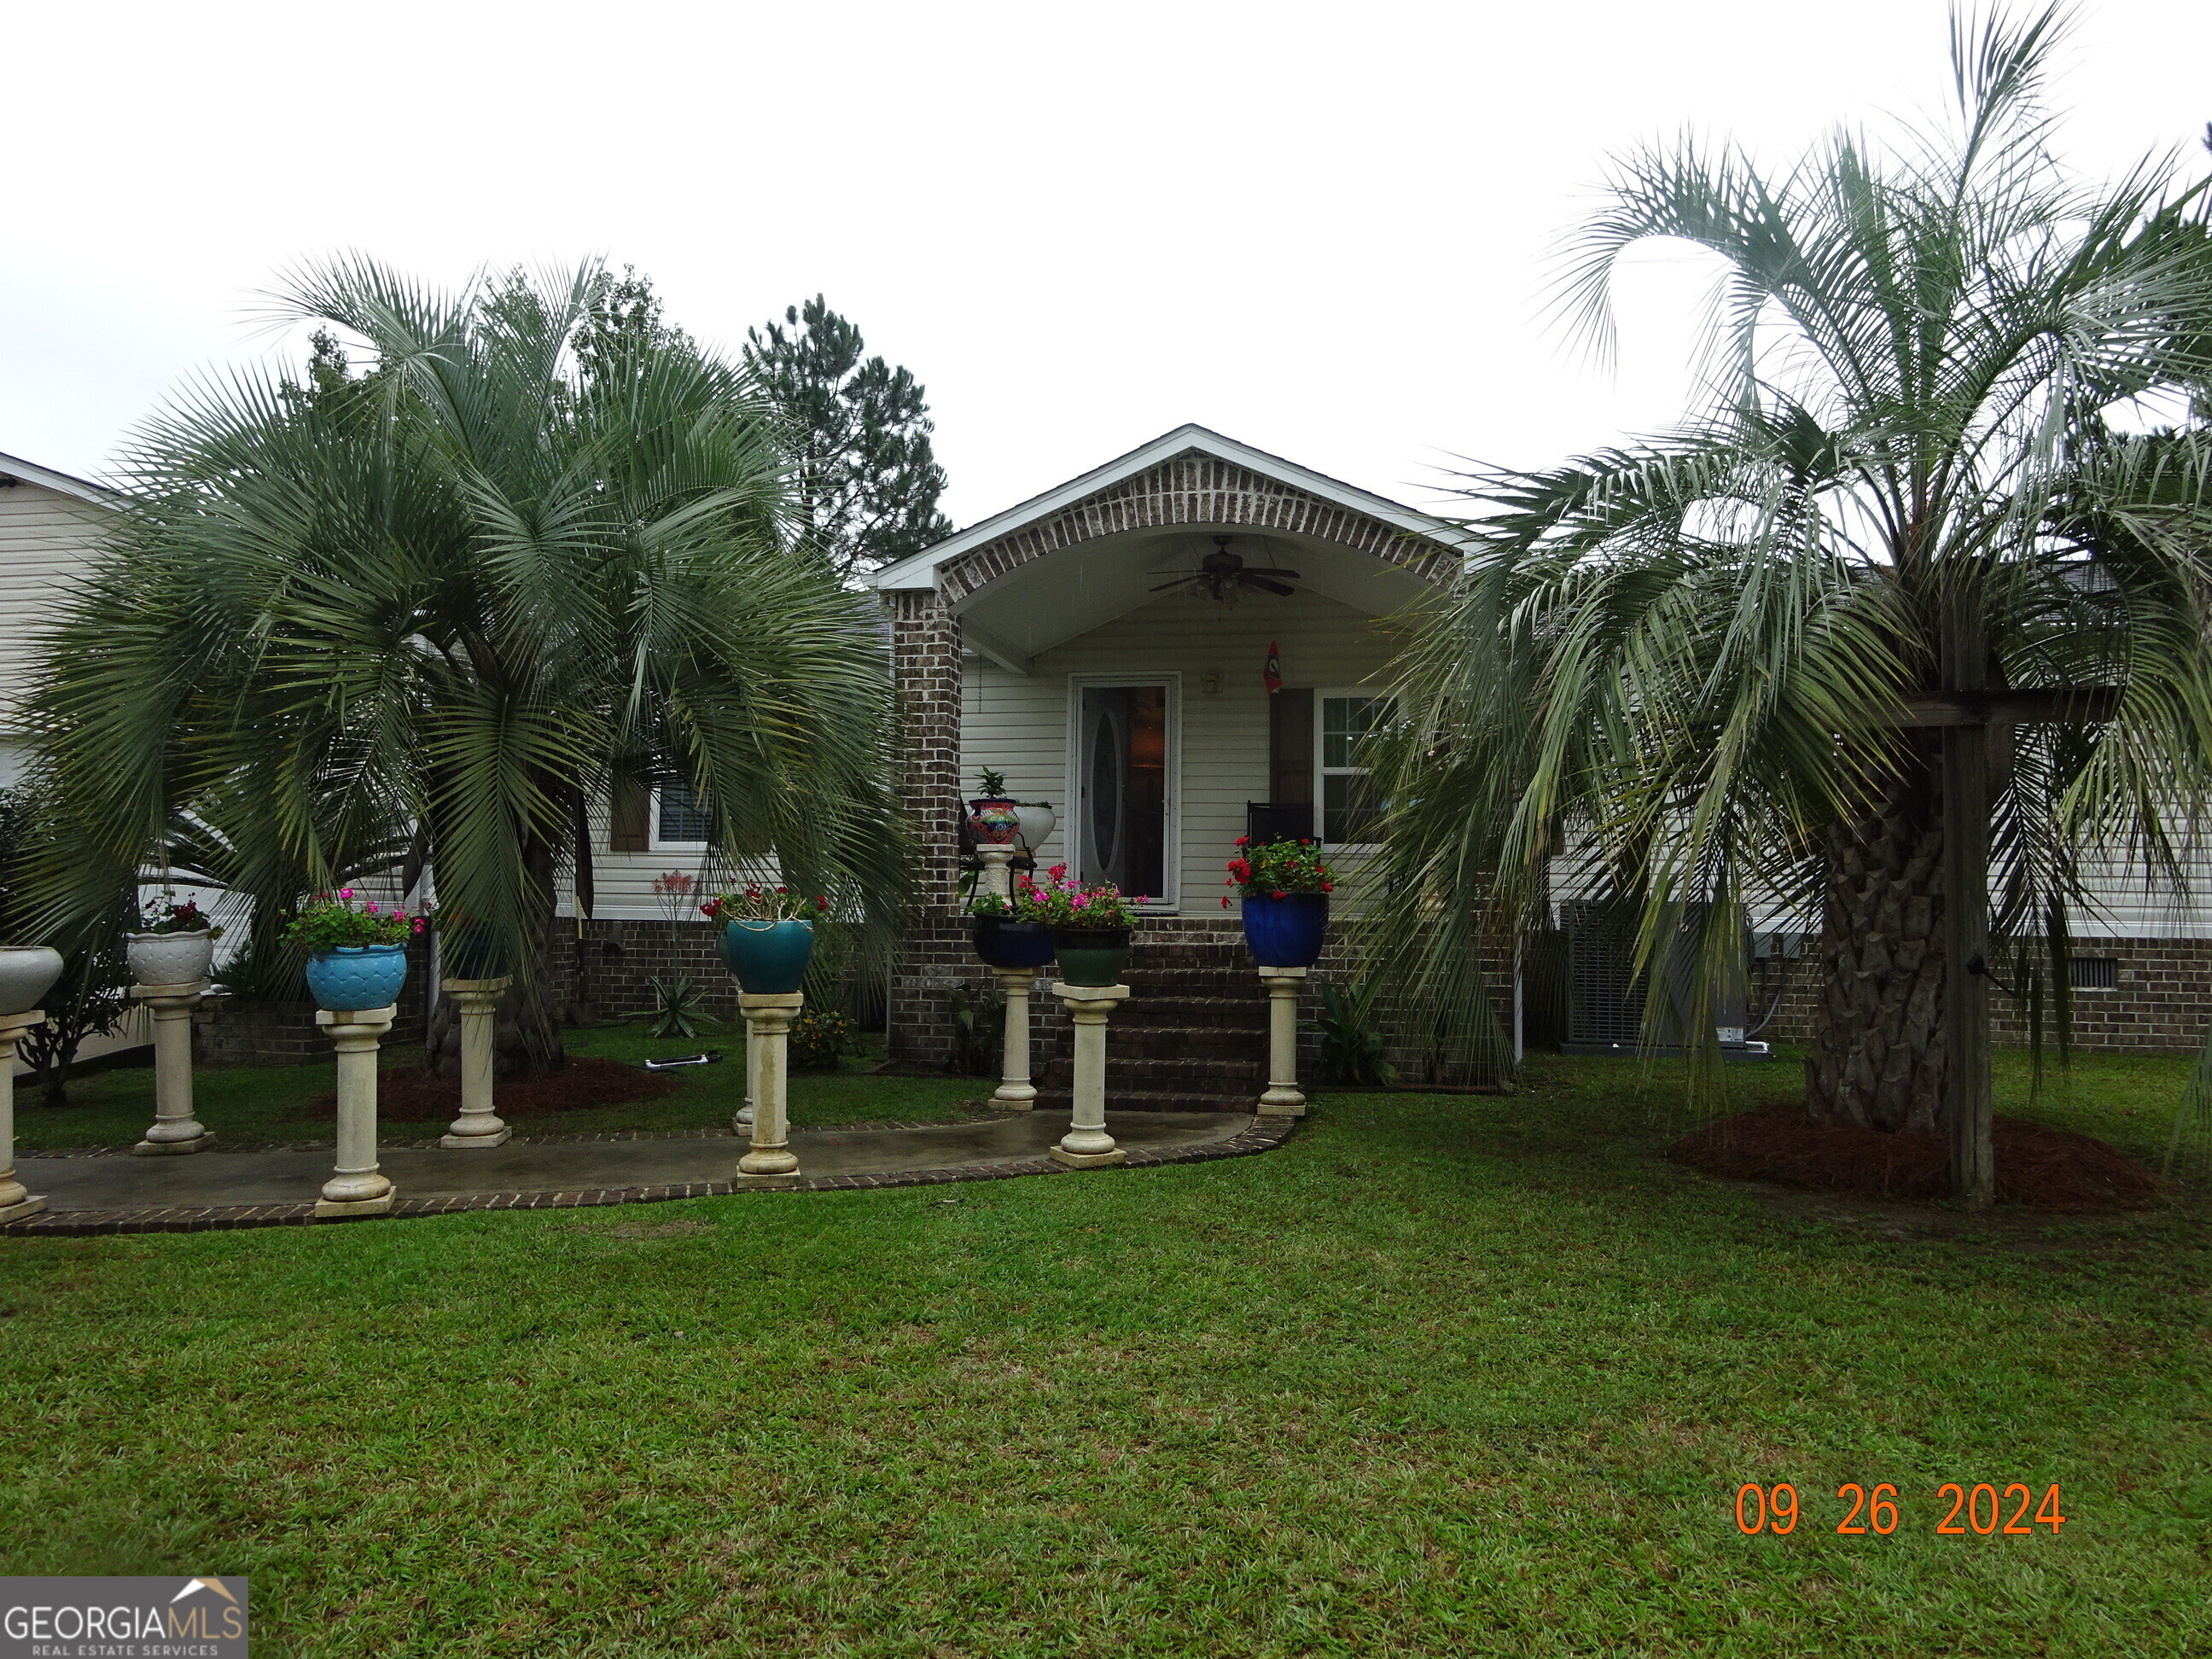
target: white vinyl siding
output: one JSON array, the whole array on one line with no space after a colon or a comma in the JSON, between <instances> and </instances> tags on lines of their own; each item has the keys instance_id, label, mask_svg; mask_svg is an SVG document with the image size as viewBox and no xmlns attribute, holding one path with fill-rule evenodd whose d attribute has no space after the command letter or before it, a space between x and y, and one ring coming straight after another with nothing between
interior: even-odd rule
<instances>
[{"instance_id":1,"label":"white vinyl siding","mask_svg":"<svg viewBox=\"0 0 2212 1659\"><path fill-rule=\"evenodd\" d=\"M40 647L36 636L38 625L53 616L57 599L86 573L95 556L110 520L98 507L27 481L0 489L0 732L21 731L20 700L27 690Z\"/></svg>"}]
</instances>

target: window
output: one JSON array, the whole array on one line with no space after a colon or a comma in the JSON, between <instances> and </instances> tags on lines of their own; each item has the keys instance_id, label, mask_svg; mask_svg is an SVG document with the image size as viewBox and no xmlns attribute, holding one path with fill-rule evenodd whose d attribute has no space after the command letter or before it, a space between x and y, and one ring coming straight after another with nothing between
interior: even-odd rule
<instances>
[{"instance_id":1,"label":"window","mask_svg":"<svg viewBox=\"0 0 2212 1659\"><path fill-rule=\"evenodd\" d=\"M669 784L655 791L653 847L682 846L704 846L709 839L710 820L690 785Z\"/></svg>"},{"instance_id":2,"label":"window","mask_svg":"<svg viewBox=\"0 0 2212 1659\"><path fill-rule=\"evenodd\" d=\"M2104 989L2117 988L2117 958L2075 957L2069 959L2069 984L2075 989Z\"/></svg>"},{"instance_id":3,"label":"window","mask_svg":"<svg viewBox=\"0 0 2212 1659\"><path fill-rule=\"evenodd\" d=\"M1322 693L1317 699L1320 839L1330 847L1366 842L1369 827L1378 811L1364 751L1367 739L1388 723L1394 712L1394 700L1386 696Z\"/></svg>"}]
</instances>

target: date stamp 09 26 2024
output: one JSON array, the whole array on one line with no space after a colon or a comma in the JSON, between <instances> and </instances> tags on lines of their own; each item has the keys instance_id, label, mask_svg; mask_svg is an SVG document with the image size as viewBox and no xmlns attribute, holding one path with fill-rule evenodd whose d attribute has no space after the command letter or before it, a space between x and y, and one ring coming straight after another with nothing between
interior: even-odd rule
<instances>
[{"instance_id":1,"label":"date stamp 09 26 2024","mask_svg":"<svg viewBox=\"0 0 2212 1659\"><path fill-rule=\"evenodd\" d=\"M1948 1536L2038 1535L2036 1527L2045 1526L2053 1537L2067 1519L2061 1510L2059 1485L2050 1484L2039 1504L2030 1486L2014 1481L2001 1488L1987 1481L1967 1486L1948 1481L1936 1490L1936 1503L1949 1502L1948 1512L1933 1527L1936 1534ZM1735 1519L1741 1533L1785 1535L1796 1530L1802 1513L1796 1487L1787 1482L1767 1486L1747 1483L1739 1488L1735 1501ZM1854 1482L1840 1486L1836 1496L1850 1506L1833 1530L1844 1535L1888 1535L1897 1530L1901 1520L1896 1486L1882 1482L1869 1489ZM2010 1518L2002 1518L2017 1494Z\"/></svg>"}]
</instances>

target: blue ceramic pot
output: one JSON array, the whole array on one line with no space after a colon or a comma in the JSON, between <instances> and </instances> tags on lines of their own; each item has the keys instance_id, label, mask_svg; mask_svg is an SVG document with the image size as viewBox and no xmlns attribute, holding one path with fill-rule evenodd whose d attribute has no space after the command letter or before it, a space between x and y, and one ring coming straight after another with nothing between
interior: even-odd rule
<instances>
[{"instance_id":1,"label":"blue ceramic pot","mask_svg":"<svg viewBox=\"0 0 2212 1659\"><path fill-rule=\"evenodd\" d=\"M1243 902L1243 920L1249 949L1257 964L1267 967L1312 967L1323 950L1328 919L1328 895L1321 892L1288 893L1279 899L1264 896L1245 898Z\"/></svg>"},{"instance_id":2,"label":"blue ceramic pot","mask_svg":"<svg viewBox=\"0 0 2212 1659\"><path fill-rule=\"evenodd\" d=\"M1054 961L1054 947L1050 928L1042 922L1013 921L1001 916L981 915L975 918L973 942L979 958L990 967L1007 969L1041 968Z\"/></svg>"},{"instance_id":3,"label":"blue ceramic pot","mask_svg":"<svg viewBox=\"0 0 2212 1659\"><path fill-rule=\"evenodd\" d=\"M726 923L721 951L726 963L744 993L753 994L788 994L799 992L814 943L813 923L804 920L788 920L769 924L732 920Z\"/></svg>"},{"instance_id":4,"label":"blue ceramic pot","mask_svg":"<svg viewBox=\"0 0 2212 1659\"><path fill-rule=\"evenodd\" d=\"M361 1011L392 1006L405 981L408 966L404 945L378 945L362 946L340 946L310 957L304 969L310 991L319 1006L330 1011Z\"/></svg>"}]
</instances>

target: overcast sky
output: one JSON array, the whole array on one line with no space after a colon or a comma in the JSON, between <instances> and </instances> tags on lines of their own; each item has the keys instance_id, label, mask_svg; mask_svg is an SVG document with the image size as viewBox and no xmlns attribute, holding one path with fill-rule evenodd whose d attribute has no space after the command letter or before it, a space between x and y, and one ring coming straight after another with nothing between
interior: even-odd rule
<instances>
[{"instance_id":1,"label":"overcast sky","mask_svg":"<svg viewBox=\"0 0 2212 1659\"><path fill-rule=\"evenodd\" d=\"M955 520L971 522L1190 420L1382 492L1425 503L1454 453L1532 465L1663 423L1679 406L1697 271L1677 255L1643 260L1623 293L1624 357L1615 375L1578 361L1541 324L1547 251L1589 202L1608 151L1689 127L1782 156L1836 121L1936 106L1946 93L1941 0L1674 0L1674 3L1232 3L640 4L116 5L91 3L12 11L0 148L9 159L0 232L0 451L96 477L125 430L195 368L268 355L245 317L284 265L351 246L444 280L482 265L605 256L652 275L683 326L719 343L817 290L929 388ZM2068 57L2064 151L2084 169L2112 173L2150 148L2191 145L2212 114L2212 7L2175 0L2092 0Z\"/></svg>"}]
</instances>

